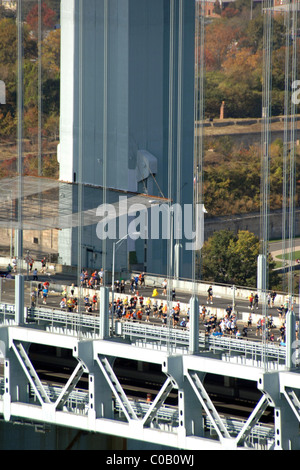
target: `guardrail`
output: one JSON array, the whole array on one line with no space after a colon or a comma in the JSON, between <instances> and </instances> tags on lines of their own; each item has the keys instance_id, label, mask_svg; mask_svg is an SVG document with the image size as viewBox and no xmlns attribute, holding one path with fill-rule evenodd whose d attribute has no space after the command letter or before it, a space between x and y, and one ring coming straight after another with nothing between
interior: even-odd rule
<instances>
[{"instance_id":1,"label":"guardrail","mask_svg":"<svg viewBox=\"0 0 300 470\"><path fill-rule=\"evenodd\" d=\"M224 352L238 354L242 355L251 360L256 361L260 361L264 360L278 362L276 363L285 362L286 352L285 347L280 345L253 341L242 339L238 339L231 337L208 335L199 331L199 349L205 349L216 352ZM128 337L133 341L137 341L141 347L143 345L148 346L152 343L158 344L171 345L172 349L181 348L187 351L189 346L189 332L184 330L130 322L119 322L119 325L116 325L116 333L122 336Z\"/></svg>"}]
</instances>

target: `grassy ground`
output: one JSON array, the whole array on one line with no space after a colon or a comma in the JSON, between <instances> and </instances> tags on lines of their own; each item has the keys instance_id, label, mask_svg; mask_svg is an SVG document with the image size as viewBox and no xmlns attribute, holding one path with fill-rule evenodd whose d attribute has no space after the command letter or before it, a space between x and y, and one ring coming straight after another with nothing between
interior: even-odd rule
<instances>
[{"instance_id":1,"label":"grassy ground","mask_svg":"<svg viewBox=\"0 0 300 470\"><path fill-rule=\"evenodd\" d=\"M297 261L295 260L300 259L300 250L293 252L292 255L291 259L294 261ZM276 258L279 259L284 259L284 255L277 255ZM285 257L285 259L290 259L290 255L288 254L286 254Z\"/></svg>"}]
</instances>

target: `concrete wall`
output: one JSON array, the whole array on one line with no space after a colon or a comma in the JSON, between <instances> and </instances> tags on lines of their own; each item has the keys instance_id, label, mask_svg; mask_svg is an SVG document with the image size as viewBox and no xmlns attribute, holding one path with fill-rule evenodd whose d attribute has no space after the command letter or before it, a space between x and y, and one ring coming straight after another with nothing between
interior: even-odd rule
<instances>
[{"instance_id":1,"label":"concrete wall","mask_svg":"<svg viewBox=\"0 0 300 470\"><path fill-rule=\"evenodd\" d=\"M214 234L212 233L222 230L230 230L236 233L240 230L247 230L259 237L260 235L260 213L250 213L246 214L240 214L229 216L209 218L210 217L205 217L205 238L206 240ZM269 239L281 239L282 235L282 212L279 210L270 213L269 219L270 223L269 234ZM295 236L300 236L300 208L295 208Z\"/></svg>"}]
</instances>

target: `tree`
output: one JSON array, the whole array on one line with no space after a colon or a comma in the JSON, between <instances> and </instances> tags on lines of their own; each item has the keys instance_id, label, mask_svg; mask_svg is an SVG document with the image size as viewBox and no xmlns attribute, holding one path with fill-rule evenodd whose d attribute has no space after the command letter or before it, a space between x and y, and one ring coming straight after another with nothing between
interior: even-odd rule
<instances>
[{"instance_id":1,"label":"tree","mask_svg":"<svg viewBox=\"0 0 300 470\"><path fill-rule=\"evenodd\" d=\"M208 281L243 286L256 287L257 269L257 258L259 254L260 245L259 240L254 234L248 231L240 231L236 234L228 230L222 230L216 233L205 242L202 251L202 258L203 278ZM278 279L276 275L272 270L275 266L271 256L269 260L270 287L276 285Z\"/></svg>"},{"instance_id":2,"label":"tree","mask_svg":"<svg viewBox=\"0 0 300 470\"><path fill-rule=\"evenodd\" d=\"M42 26L48 29L52 29L54 27L57 16L55 11L48 7L48 6L44 1L41 6L41 10ZM32 31L37 32L38 28L38 4L35 4L31 10L29 12L26 18L26 22L30 27Z\"/></svg>"},{"instance_id":3,"label":"tree","mask_svg":"<svg viewBox=\"0 0 300 470\"><path fill-rule=\"evenodd\" d=\"M228 248L228 255L230 259L229 264L229 274L234 284L245 286L245 285L256 286L257 270L257 258L259 254L259 239L252 233L248 231L239 231L236 240L231 239Z\"/></svg>"},{"instance_id":4,"label":"tree","mask_svg":"<svg viewBox=\"0 0 300 470\"><path fill-rule=\"evenodd\" d=\"M260 14L248 23L248 27L246 33L248 44L253 50L254 53L259 49L263 49L264 16ZM279 15L274 18L273 24L272 39L272 45L274 51L284 46L285 42L285 34L284 15Z\"/></svg>"},{"instance_id":5,"label":"tree","mask_svg":"<svg viewBox=\"0 0 300 470\"><path fill-rule=\"evenodd\" d=\"M48 77L55 79L59 79L60 75L60 38L61 32L59 28L50 32L47 36L43 41L42 50L42 66L44 70L47 70Z\"/></svg>"},{"instance_id":6,"label":"tree","mask_svg":"<svg viewBox=\"0 0 300 470\"><path fill-rule=\"evenodd\" d=\"M229 277L229 264L230 260L228 256L228 249L231 240L237 237L231 232L227 230L222 230L216 233L205 242L202 251L202 261L203 277L205 280L223 283L230 283L231 279Z\"/></svg>"},{"instance_id":7,"label":"tree","mask_svg":"<svg viewBox=\"0 0 300 470\"><path fill-rule=\"evenodd\" d=\"M260 151L258 147L253 146L248 149L232 147L232 151L228 146L226 157L222 152L222 148L219 149L220 160L215 165L207 164L204 165L204 200L205 206L209 213L215 216L217 215L243 213L255 210L259 210L260 204ZM212 152L206 152L205 161L211 156Z\"/></svg>"},{"instance_id":8,"label":"tree","mask_svg":"<svg viewBox=\"0 0 300 470\"><path fill-rule=\"evenodd\" d=\"M0 67L1 79L5 81L6 89L6 106L2 108L3 118L1 121L1 136L9 137L15 134L16 130L12 124L17 122L15 120L16 114L17 88L17 69L16 65L17 61L17 32L16 23L13 19L5 18L0 21ZM36 56L36 43L31 39L28 28L24 25L23 45L24 51L24 73L27 77L30 67L27 66Z\"/></svg>"},{"instance_id":9,"label":"tree","mask_svg":"<svg viewBox=\"0 0 300 470\"><path fill-rule=\"evenodd\" d=\"M44 129L46 133L46 135L49 139L54 141L58 140L59 136L59 115L51 114L46 120L44 124Z\"/></svg>"},{"instance_id":10,"label":"tree","mask_svg":"<svg viewBox=\"0 0 300 470\"><path fill-rule=\"evenodd\" d=\"M228 52L231 51L234 46L240 35L240 29L237 27L229 27L225 20L219 20L211 23L206 27L205 50L205 57L206 65L208 70L219 70L223 62L226 58Z\"/></svg>"}]
</instances>

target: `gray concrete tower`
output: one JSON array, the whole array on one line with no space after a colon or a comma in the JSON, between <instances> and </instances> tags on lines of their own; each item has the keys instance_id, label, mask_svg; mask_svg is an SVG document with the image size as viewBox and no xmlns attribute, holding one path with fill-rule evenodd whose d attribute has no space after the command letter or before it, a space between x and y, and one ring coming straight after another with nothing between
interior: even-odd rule
<instances>
[{"instance_id":1,"label":"gray concrete tower","mask_svg":"<svg viewBox=\"0 0 300 470\"><path fill-rule=\"evenodd\" d=\"M61 0L61 107L59 159L60 169L60 180L74 183L78 182L79 160L79 138L80 116L82 117L82 170L81 181L86 184L100 186L105 182L107 187L167 197L171 195L174 203L191 204L193 197L194 100L194 0L108 0L84 0L80 11L80 0ZM148 239L146 244L140 239L136 244L138 261L145 264L148 272L166 272L166 243L159 240L153 242ZM66 229L60 235L60 254L62 261L68 264L76 264L76 250L73 229ZM101 254L101 249L94 225L85 236L86 243ZM180 261L180 276L189 275L191 254L181 250ZM107 178L103 179L103 135L106 140ZM98 205L102 202L93 200L86 208ZM82 47L82 67L80 67L80 47ZM170 85L173 91L170 108ZM173 123L170 129L170 115Z\"/></svg>"}]
</instances>

